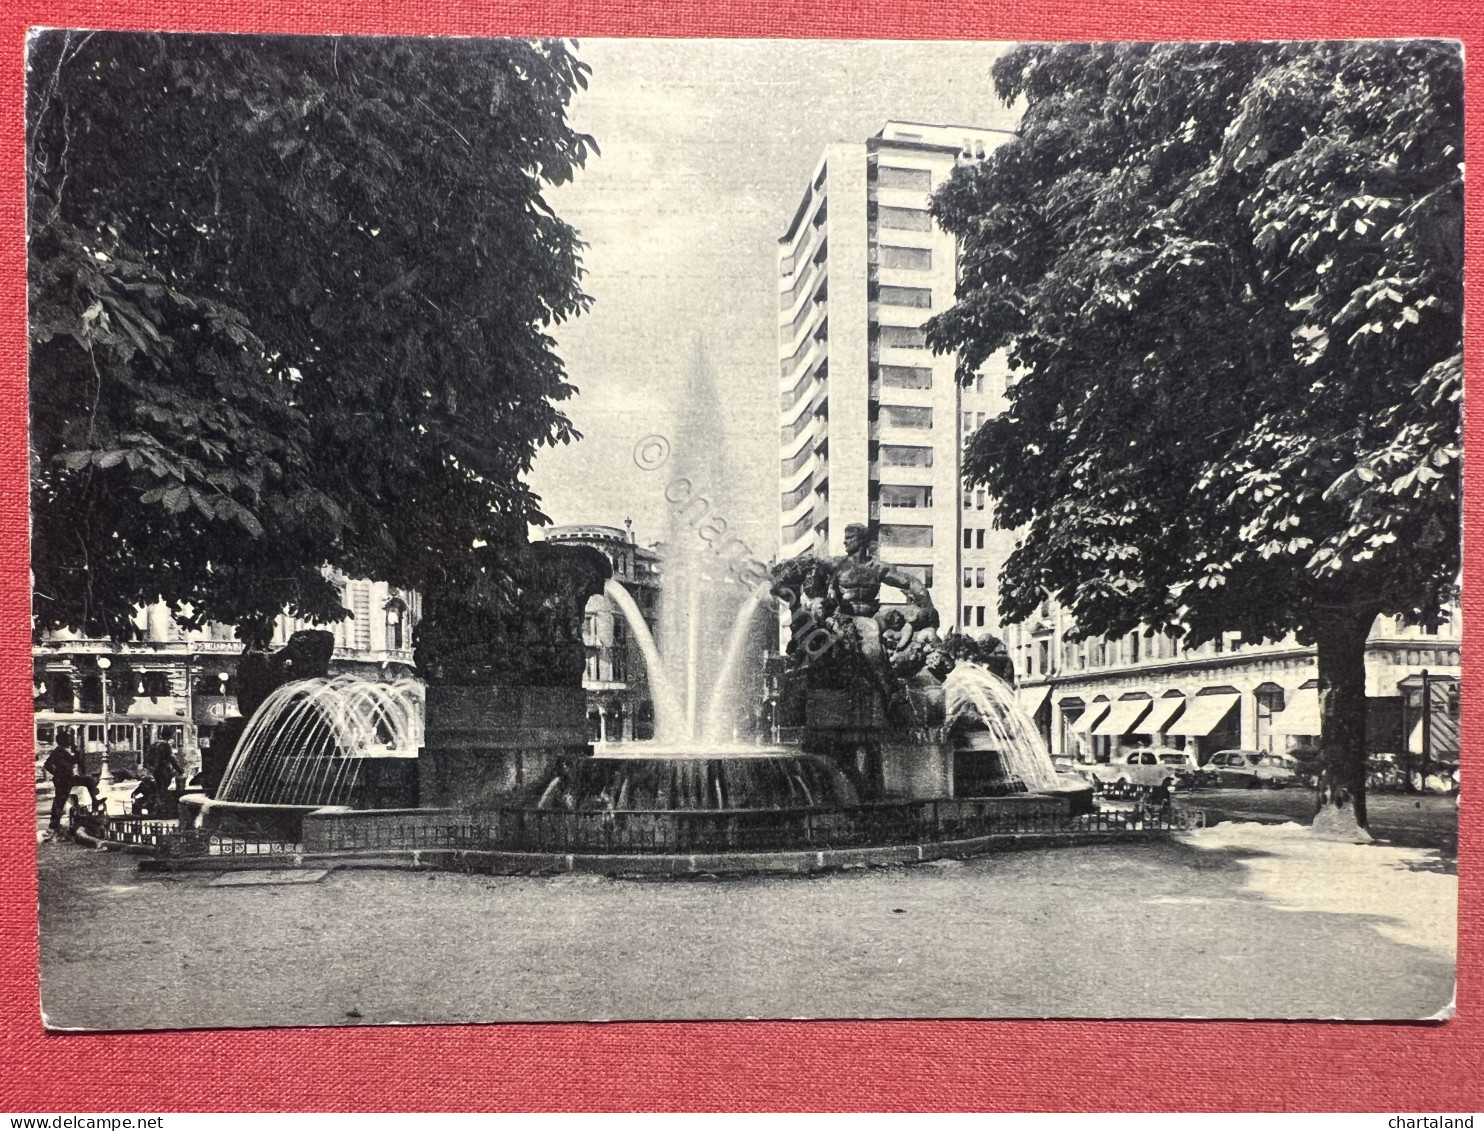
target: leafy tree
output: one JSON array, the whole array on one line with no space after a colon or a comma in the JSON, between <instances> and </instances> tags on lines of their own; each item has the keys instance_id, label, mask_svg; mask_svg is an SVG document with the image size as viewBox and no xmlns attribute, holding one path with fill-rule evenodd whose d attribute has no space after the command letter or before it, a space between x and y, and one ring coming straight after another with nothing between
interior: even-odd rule
<instances>
[{"instance_id":1,"label":"leafy tree","mask_svg":"<svg viewBox=\"0 0 1484 1131\"><path fill-rule=\"evenodd\" d=\"M961 239L963 264L957 303L929 326L934 348L958 350L965 379L994 351L1005 350L1014 374L1006 411L971 437L965 477L999 496L998 522L1025 535L1003 570L1001 613L1023 619L1049 594L1071 611L1082 636L1154 629L1198 643L1234 629L1250 640L1294 634L1318 647L1324 758L1321 801L1364 820L1364 641L1378 613L1435 623L1458 578L1461 357L1462 69L1456 45L1419 42L1026 46L1010 51L993 68L997 95L1026 106L1017 136L978 166L960 169L933 201L938 220Z\"/></svg>"},{"instance_id":2,"label":"leafy tree","mask_svg":"<svg viewBox=\"0 0 1484 1131\"><path fill-rule=\"evenodd\" d=\"M187 622L234 622L249 640L263 638L281 609L322 622L344 615L324 566L405 586L435 587L450 557L544 517L522 479L538 447L576 437L558 404L573 393L547 327L584 309L577 234L543 202L544 187L570 179L594 143L568 126L564 109L587 72L563 42L297 38L48 32L32 37L28 62L33 551L37 629L66 626L123 637L135 606L165 598Z\"/></svg>"}]
</instances>

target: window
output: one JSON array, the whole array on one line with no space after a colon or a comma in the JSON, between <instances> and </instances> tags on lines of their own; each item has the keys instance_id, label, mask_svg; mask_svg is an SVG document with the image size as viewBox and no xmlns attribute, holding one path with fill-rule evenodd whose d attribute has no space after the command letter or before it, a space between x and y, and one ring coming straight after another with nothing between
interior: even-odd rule
<instances>
[{"instance_id":1,"label":"window","mask_svg":"<svg viewBox=\"0 0 1484 1131\"><path fill-rule=\"evenodd\" d=\"M809 461L813 453L811 444L807 444L794 456L780 461L780 475L787 476L794 474Z\"/></svg>"},{"instance_id":2,"label":"window","mask_svg":"<svg viewBox=\"0 0 1484 1131\"><path fill-rule=\"evenodd\" d=\"M54 672L48 673L46 681L51 694L52 710L59 712L71 712L74 708L74 688L72 678L68 674Z\"/></svg>"},{"instance_id":3,"label":"window","mask_svg":"<svg viewBox=\"0 0 1484 1131\"><path fill-rule=\"evenodd\" d=\"M985 587L986 581L986 572L984 567L977 567L975 571L975 587L981 589Z\"/></svg>"},{"instance_id":4,"label":"window","mask_svg":"<svg viewBox=\"0 0 1484 1131\"><path fill-rule=\"evenodd\" d=\"M882 245L879 249L880 266L891 268L913 270L927 270L932 268L932 253L930 249L920 248L910 248Z\"/></svg>"},{"instance_id":5,"label":"window","mask_svg":"<svg viewBox=\"0 0 1484 1131\"><path fill-rule=\"evenodd\" d=\"M985 507L986 494L982 489L975 492L975 509L983 511Z\"/></svg>"},{"instance_id":6,"label":"window","mask_svg":"<svg viewBox=\"0 0 1484 1131\"><path fill-rule=\"evenodd\" d=\"M964 528L963 533L963 549L972 549L972 530L969 528Z\"/></svg>"},{"instance_id":7,"label":"window","mask_svg":"<svg viewBox=\"0 0 1484 1131\"><path fill-rule=\"evenodd\" d=\"M911 508L931 508L933 504L932 488L925 486L903 486L882 484L880 490L880 501L883 506Z\"/></svg>"},{"instance_id":8,"label":"window","mask_svg":"<svg viewBox=\"0 0 1484 1131\"><path fill-rule=\"evenodd\" d=\"M928 548L933 545L933 527L928 525L883 524L880 528L879 540L882 547Z\"/></svg>"},{"instance_id":9,"label":"window","mask_svg":"<svg viewBox=\"0 0 1484 1131\"><path fill-rule=\"evenodd\" d=\"M981 550L985 548L985 530L977 527L975 541L976 543L975 548Z\"/></svg>"},{"instance_id":10,"label":"window","mask_svg":"<svg viewBox=\"0 0 1484 1131\"><path fill-rule=\"evenodd\" d=\"M155 698L171 695L170 679L168 673L160 671L147 671L141 676L142 692L146 697Z\"/></svg>"},{"instance_id":11,"label":"window","mask_svg":"<svg viewBox=\"0 0 1484 1131\"><path fill-rule=\"evenodd\" d=\"M931 290L926 288L886 285L881 285L878 289L877 300L880 304L928 309L932 306Z\"/></svg>"},{"instance_id":12,"label":"window","mask_svg":"<svg viewBox=\"0 0 1484 1131\"><path fill-rule=\"evenodd\" d=\"M877 216L880 227L890 229L918 231L932 231L931 215L924 209L879 206Z\"/></svg>"},{"instance_id":13,"label":"window","mask_svg":"<svg viewBox=\"0 0 1484 1131\"><path fill-rule=\"evenodd\" d=\"M1043 675L1047 674L1050 664L1050 642L1046 640L1039 641L1038 665L1039 673Z\"/></svg>"},{"instance_id":14,"label":"window","mask_svg":"<svg viewBox=\"0 0 1484 1131\"><path fill-rule=\"evenodd\" d=\"M796 488L781 495L781 509L785 512L792 510L809 495L813 488L813 476L807 476Z\"/></svg>"},{"instance_id":15,"label":"window","mask_svg":"<svg viewBox=\"0 0 1484 1131\"><path fill-rule=\"evenodd\" d=\"M962 412L962 426L965 434L971 433L973 429L973 413L969 412Z\"/></svg>"},{"instance_id":16,"label":"window","mask_svg":"<svg viewBox=\"0 0 1484 1131\"><path fill-rule=\"evenodd\" d=\"M879 329L880 344L884 347L906 349L926 349L925 331L918 327L882 325Z\"/></svg>"},{"instance_id":17,"label":"window","mask_svg":"<svg viewBox=\"0 0 1484 1131\"><path fill-rule=\"evenodd\" d=\"M810 530L812 523L812 513L807 513L793 524L782 529L782 542L786 545L791 544L804 536Z\"/></svg>"},{"instance_id":18,"label":"window","mask_svg":"<svg viewBox=\"0 0 1484 1131\"><path fill-rule=\"evenodd\" d=\"M932 409L928 407L881 405L880 410L882 417L889 426L900 428L931 429L932 425Z\"/></svg>"},{"instance_id":19,"label":"window","mask_svg":"<svg viewBox=\"0 0 1484 1131\"><path fill-rule=\"evenodd\" d=\"M972 606L965 605L963 608L963 615L962 620L964 625L967 626L971 623L972 611Z\"/></svg>"},{"instance_id":20,"label":"window","mask_svg":"<svg viewBox=\"0 0 1484 1131\"><path fill-rule=\"evenodd\" d=\"M929 589L933 586L933 569L931 565L914 564L894 565L897 571L913 577Z\"/></svg>"},{"instance_id":21,"label":"window","mask_svg":"<svg viewBox=\"0 0 1484 1131\"><path fill-rule=\"evenodd\" d=\"M883 465L888 466L929 468L933 466L933 448L927 447L883 444L880 448L880 457Z\"/></svg>"},{"instance_id":22,"label":"window","mask_svg":"<svg viewBox=\"0 0 1484 1131\"><path fill-rule=\"evenodd\" d=\"M976 627L984 627L985 623L985 606L976 606Z\"/></svg>"},{"instance_id":23,"label":"window","mask_svg":"<svg viewBox=\"0 0 1484 1131\"><path fill-rule=\"evenodd\" d=\"M895 188L931 191L931 175L928 169L915 169L887 166L879 166L877 173L878 186L885 188Z\"/></svg>"},{"instance_id":24,"label":"window","mask_svg":"<svg viewBox=\"0 0 1484 1131\"><path fill-rule=\"evenodd\" d=\"M1157 758L1151 753L1145 753L1140 756L1140 763L1144 765L1157 765Z\"/></svg>"},{"instance_id":25,"label":"window","mask_svg":"<svg viewBox=\"0 0 1484 1131\"><path fill-rule=\"evenodd\" d=\"M883 386L892 388L913 389L932 389L932 370L926 367L883 365L878 370Z\"/></svg>"},{"instance_id":26,"label":"window","mask_svg":"<svg viewBox=\"0 0 1484 1131\"><path fill-rule=\"evenodd\" d=\"M974 386L974 391L977 393L984 393L984 374L980 374L975 377Z\"/></svg>"},{"instance_id":27,"label":"window","mask_svg":"<svg viewBox=\"0 0 1484 1131\"><path fill-rule=\"evenodd\" d=\"M963 586L965 590L972 588L973 574L972 567L965 567L963 571Z\"/></svg>"}]
</instances>

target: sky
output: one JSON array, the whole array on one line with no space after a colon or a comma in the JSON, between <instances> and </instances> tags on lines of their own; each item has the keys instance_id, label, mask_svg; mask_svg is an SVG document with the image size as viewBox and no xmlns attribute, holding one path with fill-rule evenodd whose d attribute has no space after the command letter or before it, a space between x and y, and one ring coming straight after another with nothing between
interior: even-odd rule
<instances>
[{"instance_id":1,"label":"sky","mask_svg":"<svg viewBox=\"0 0 1484 1131\"><path fill-rule=\"evenodd\" d=\"M601 150L571 183L548 191L547 200L586 242L584 290L596 300L589 312L554 330L570 379L582 391L563 406L585 439L539 453L530 482L555 523L594 522L617 526L630 517L641 543L663 536L665 473L642 471L632 458L636 442L654 432L683 445L673 431L675 404L700 339L715 380L730 472L728 525L767 558L777 549L777 245L827 143L865 140L891 119L1013 128L1017 115L994 96L989 69L1005 44L951 42L680 40L583 40L577 53L592 69L588 90L576 96L568 114L575 128L594 136Z\"/></svg>"}]
</instances>

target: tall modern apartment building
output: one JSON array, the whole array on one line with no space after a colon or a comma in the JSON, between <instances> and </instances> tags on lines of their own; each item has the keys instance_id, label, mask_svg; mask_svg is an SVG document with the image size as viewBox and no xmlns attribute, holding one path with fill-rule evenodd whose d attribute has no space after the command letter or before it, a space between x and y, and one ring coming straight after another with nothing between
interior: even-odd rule
<instances>
[{"instance_id":1,"label":"tall modern apartment building","mask_svg":"<svg viewBox=\"0 0 1484 1131\"><path fill-rule=\"evenodd\" d=\"M828 144L779 243L780 556L844 554L843 533L849 523L870 522L878 533L880 558L918 576L930 590L944 628L997 629L995 579L1014 535L992 529L992 499L961 487L962 440L1003 404L1004 364L989 362L967 388L956 384L954 357L928 351L922 324L955 299L957 241L935 225L928 211L930 196L961 163L978 161L1010 135L987 128L889 121L879 133L863 142Z\"/></svg>"}]
</instances>

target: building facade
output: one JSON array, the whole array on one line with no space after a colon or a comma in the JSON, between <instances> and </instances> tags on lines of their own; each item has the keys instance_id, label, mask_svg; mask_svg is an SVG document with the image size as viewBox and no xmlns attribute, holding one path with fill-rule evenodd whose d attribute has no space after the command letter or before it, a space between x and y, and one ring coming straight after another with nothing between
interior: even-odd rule
<instances>
[{"instance_id":1,"label":"building facade","mask_svg":"<svg viewBox=\"0 0 1484 1131\"><path fill-rule=\"evenodd\" d=\"M233 626L214 624L199 630L184 630L163 602L137 612L134 638L121 643L64 632L49 632L33 645L33 690L37 753L54 745L59 730L69 730L96 773L106 750L111 771L139 766L146 746L162 738L174 744L188 770L194 770L217 725L238 714L235 681L242 645ZM385 680L413 674L413 630L420 615L420 595L366 580L338 579L343 605L351 616L331 626L317 626L282 614L277 620L271 647L279 648L299 629L320 628L335 633L332 672Z\"/></svg>"},{"instance_id":2,"label":"building facade","mask_svg":"<svg viewBox=\"0 0 1484 1131\"><path fill-rule=\"evenodd\" d=\"M582 632L587 655L583 684L586 693L590 736L594 742L621 742L654 738L654 716L646 665L641 647L622 610L607 595L599 594L588 599ZM639 546L629 522L622 528L593 524L553 526L545 529L546 541L590 546L605 554L612 565L613 576L629 593L652 636L655 630L660 583L660 555L656 548Z\"/></svg>"},{"instance_id":3,"label":"building facade","mask_svg":"<svg viewBox=\"0 0 1484 1131\"><path fill-rule=\"evenodd\" d=\"M993 501L961 486L962 444L972 430L1002 409L1006 375L1002 358L987 363L969 387L956 383L956 358L928 351L922 324L955 300L957 241L934 224L928 210L930 196L961 163L978 161L1010 135L1000 130L891 121L872 139L826 146L779 245L780 557L841 555L846 524L869 521L877 533L880 558L924 582L946 628L997 629L995 580L1014 537L993 528Z\"/></svg>"},{"instance_id":4,"label":"building facade","mask_svg":"<svg viewBox=\"0 0 1484 1131\"><path fill-rule=\"evenodd\" d=\"M1071 618L1048 603L1037 616L1009 628L1005 640L1015 660L1019 701L1037 721L1054 754L1084 763L1108 760L1133 747L1162 746L1193 750L1202 764L1218 749L1244 749L1281 753L1302 746L1317 746L1320 730L1315 651L1291 638L1276 642L1247 643L1234 633L1191 650L1166 635L1137 632L1118 639L1070 640ZM1367 643L1367 751L1390 759L1403 777L1457 764L1461 622L1456 612L1437 631L1405 626L1390 617L1378 617Z\"/></svg>"}]
</instances>

